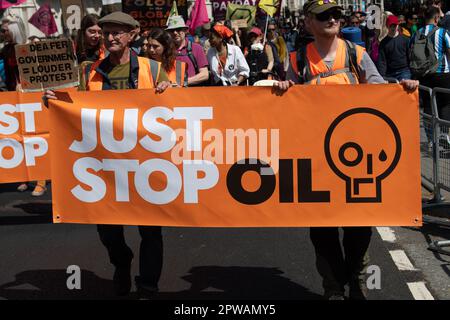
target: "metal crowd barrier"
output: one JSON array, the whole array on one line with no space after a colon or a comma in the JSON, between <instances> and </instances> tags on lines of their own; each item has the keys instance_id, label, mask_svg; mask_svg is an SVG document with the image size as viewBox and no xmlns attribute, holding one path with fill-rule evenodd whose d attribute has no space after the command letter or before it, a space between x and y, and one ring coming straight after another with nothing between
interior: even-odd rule
<instances>
[{"instance_id":1,"label":"metal crowd barrier","mask_svg":"<svg viewBox=\"0 0 450 320\"><path fill-rule=\"evenodd\" d=\"M423 221L427 223L450 227L450 213L450 199L445 199L440 192L443 190L450 193L450 121L441 119L438 110L438 95L450 94L450 89L437 88L431 89L424 86L420 86L420 90L421 146L421 167L422 185L433 194L433 198L423 205ZM443 249L450 246L450 241L433 241L429 246L430 250L443 254L450 255L450 250ZM431 216L432 212L440 214Z\"/></svg>"}]
</instances>

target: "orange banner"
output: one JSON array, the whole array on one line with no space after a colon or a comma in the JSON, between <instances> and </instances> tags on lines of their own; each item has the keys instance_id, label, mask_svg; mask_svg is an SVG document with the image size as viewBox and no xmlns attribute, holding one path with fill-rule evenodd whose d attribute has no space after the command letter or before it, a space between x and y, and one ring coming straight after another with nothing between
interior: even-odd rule
<instances>
[{"instance_id":1,"label":"orange banner","mask_svg":"<svg viewBox=\"0 0 450 320\"><path fill-rule=\"evenodd\" d=\"M75 223L215 227L295 227L320 226L421 226L421 196L418 94L408 94L398 85L378 85L342 86L296 86L280 97L271 93L271 88L251 87L170 89L158 96L151 90L132 90L71 93L50 104L50 116L52 140L52 163L54 218L55 223Z\"/></svg>"},{"instance_id":2,"label":"orange banner","mask_svg":"<svg viewBox=\"0 0 450 320\"><path fill-rule=\"evenodd\" d=\"M49 126L48 121L48 111L42 104L42 93L30 93L4 92L0 94L0 183L20 182L50 179L50 160L48 142L49 135L48 130Z\"/></svg>"}]
</instances>

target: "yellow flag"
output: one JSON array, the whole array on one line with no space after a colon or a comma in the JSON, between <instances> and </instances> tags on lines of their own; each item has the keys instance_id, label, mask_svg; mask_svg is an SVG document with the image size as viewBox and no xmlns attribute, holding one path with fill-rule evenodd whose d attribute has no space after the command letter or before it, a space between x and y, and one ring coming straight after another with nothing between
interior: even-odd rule
<instances>
[{"instance_id":1,"label":"yellow flag","mask_svg":"<svg viewBox=\"0 0 450 320\"><path fill-rule=\"evenodd\" d=\"M273 17L275 13L276 13L279 6L279 0L261 0L258 5L258 7L259 7L264 11L271 17Z\"/></svg>"}]
</instances>

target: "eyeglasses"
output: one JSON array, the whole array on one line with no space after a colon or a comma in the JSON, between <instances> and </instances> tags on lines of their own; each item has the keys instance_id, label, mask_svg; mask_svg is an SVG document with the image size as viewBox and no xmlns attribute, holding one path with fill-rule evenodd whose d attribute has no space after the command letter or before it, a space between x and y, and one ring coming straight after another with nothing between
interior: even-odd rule
<instances>
[{"instance_id":1,"label":"eyeglasses","mask_svg":"<svg viewBox=\"0 0 450 320\"><path fill-rule=\"evenodd\" d=\"M319 14L316 14L315 17L317 20L322 22L329 21L331 17L336 20L340 20L342 17L342 12L339 10L328 10L324 12ZM327 0L323 0L325 1Z\"/></svg>"},{"instance_id":2,"label":"eyeglasses","mask_svg":"<svg viewBox=\"0 0 450 320\"><path fill-rule=\"evenodd\" d=\"M175 29L168 30L168 31L174 33L174 32L181 33L179 32L184 32L185 29L183 28L179 28Z\"/></svg>"},{"instance_id":3,"label":"eyeglasses","mask_svg":"<svg viewBox=\"0 0 450 320\"><path fill-rule=\"evenodd\" d=\"M273 32L277 30L274 28L269 28L268 31Z\"/></svg>"},{"instance_id":4,"label":"eyeglasses","mask_svg":"<svg viewBox=\"0 0 450 320\"><path fill-rule=\"evenodd\" d=\"M103 31L102 33L104 38L108 39L110 34L115 39L119 39L125 34L129 32L119 31L112 31L114 32Z\"/></svg>"}]
</instances>

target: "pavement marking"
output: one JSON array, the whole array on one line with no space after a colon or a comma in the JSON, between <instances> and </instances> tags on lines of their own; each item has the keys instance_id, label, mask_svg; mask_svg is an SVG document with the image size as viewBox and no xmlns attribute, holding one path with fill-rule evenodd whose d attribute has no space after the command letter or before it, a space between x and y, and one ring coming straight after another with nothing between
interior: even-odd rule
<instances>
[{"instance_id":1,"label":"pavement marking","mask_svg":"<svg viewBox=\"0 0 450 320\"><path fill-rule=\"evenodd\" d=\"M408 286L415 300L435 300L434 298L427 288L424 282L416 282L412 283L407 283Z\"/></svg>"},{"instance_id":2,"label":"pavement marking","mask_svg":"<svg viewBox=\"0 0 450 320\"><path fill-rule=\"evenodd\" d=\"M415 271L419 270L415 268L410 261L406 254L403 250L393 250L389 252L394 262L399 270L404 271Z\"/></svg>"},{"instance_id":3,"label":"pavement marking","mask_svg":"<svg viewBox=\"0 0 450 320\"><path fill-rule=\"evenodd\" d=\"M395 233L393 229L389 227L378 227L376 228L383 241L389 242L391 243L395 243L396 239Z\"/></svg>"}]
</instances>

